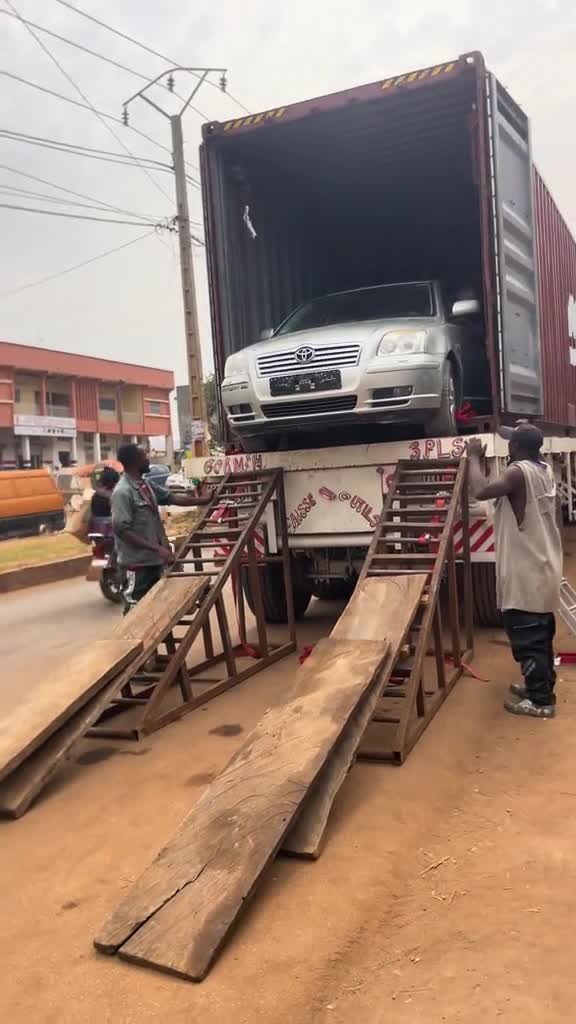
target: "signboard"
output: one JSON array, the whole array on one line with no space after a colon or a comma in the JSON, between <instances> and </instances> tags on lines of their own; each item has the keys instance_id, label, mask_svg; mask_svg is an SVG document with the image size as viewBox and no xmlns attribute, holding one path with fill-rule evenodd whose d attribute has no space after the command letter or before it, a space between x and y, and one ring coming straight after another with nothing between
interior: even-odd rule
<instances>
[{"instance_id":1,"label":"signboard","mask_svg":"<svg viewBox=\"0 0 576 1024\"><path fill-rule=\"evenodd\" d=\"M57 417L14 413L14 434L22 436L48 436L73 438L77 436L76 422L74 418L68 417Z\"/></svg>"}]
</instances>

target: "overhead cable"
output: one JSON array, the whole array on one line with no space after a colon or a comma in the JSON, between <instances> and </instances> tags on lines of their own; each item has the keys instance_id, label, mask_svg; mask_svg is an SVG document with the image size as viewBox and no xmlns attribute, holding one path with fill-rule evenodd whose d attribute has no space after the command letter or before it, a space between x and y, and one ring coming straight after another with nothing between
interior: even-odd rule
<instances>
[{"instance_id":1,"label":"overhead cable","mask_svg":"<svg viewBox=\"0 0 576 1024\"><path fill-rule=\"evenodd\" d=\"M157 225L152 222L103 218L87 215L68 213L61 211L46 210L35 208L4 203L0 201L0 208L9 209L17 211L68 218L70 219L90 221L113 224L118 224L139 227L144 225L154 227Z\"/></svg>"},{"instance_id":2,"label":"overhead cable","mask_svg":"<svg viewBox=\"0 0 576 1024\"><path fill-rule=\"evenodd\" d=\"M145 51L163 60L167 63L173 66L179 66L179 62L139 41L133 37L117 29L105 22L88 13L66 0L56 0L56 2L105 29ZM226 95L248 115L252 112L226 89ZM206 83L221 92L220 86L208 79L207 78ZM189 72L197 77L201 77L193 72Z\"/></svg>"},{"instance_id":3,"label":"overhead cable","mask_svg":"<svg viewBox=\"0 0 576 1024\"><path fill-rule=\"evenodd\" d=\"M128 241L122 244L62 270L46 276L24 284L15 288L0 293L0 298L6 297L18 294L29 289L39 286L62 277L123 250L139 242L156 234L155 229Z\"/></svg>"},{"instance_id":4,"label":"overhead cable","mask_svg":"<svg viewBox=\"0 0 576 1024\"><path fill-rule=\"evenodd\" d=\"M11 0L4 0L8 6L42 50L54 64L63 76L115 140L130 156L136 159L133 153L104 117L97 109L75 80L65 69L60 62L31 26L24 20ZM172 198L160 184L155 180L147 169L142 166L142 171L155 188L172 203Z\"/></svg>"},{"instance_id":5,"label":"overhead cable","mask_svg":"<svg viewBox=\"0 0 576 1024\"><path fill-rule=\"evenodd\" d=\"M96 202L101 206L115 212L150 220L155 219L150 215L136 214L99 199L88 194L82 193L59 184L52 181L11 166L10 165L0 164L0 170L4 170L55 189L78 198Z\"/></svg>"}]
</instances>

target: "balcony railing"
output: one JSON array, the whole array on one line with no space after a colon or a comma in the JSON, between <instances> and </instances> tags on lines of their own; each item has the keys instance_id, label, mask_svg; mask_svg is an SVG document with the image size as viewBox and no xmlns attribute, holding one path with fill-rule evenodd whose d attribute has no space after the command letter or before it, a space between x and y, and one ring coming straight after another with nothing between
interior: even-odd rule
<instances>
[{"instance_id":1,"label":"balcony railing","mask_svg":"<svg viewBox=\"0 0 576 1024\"><path fill-rule=\"evenodd\" d=\"M47 404L46 409L46 415L56 417L61 417L68 418L72 417L72 412L70 406Z\"/></svg>"}]
</instances>

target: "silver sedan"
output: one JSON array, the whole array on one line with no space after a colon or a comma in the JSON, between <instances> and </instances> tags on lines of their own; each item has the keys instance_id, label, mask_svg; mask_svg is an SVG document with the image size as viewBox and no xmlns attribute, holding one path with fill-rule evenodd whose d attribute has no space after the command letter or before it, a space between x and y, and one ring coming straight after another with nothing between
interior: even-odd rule
<instances>
[{"instance_id":1,"label":"silver sedan","mask_svg":"<svg viewBox=\"0 0 576 1024\"><path fill-rule=\"evenodd\" d=\"M365 421L384 423L397 422L425 425L430 433L444 435L457 433L456 412L465 392L464 377L473 382L479 402L489 399L488 373L477 300L468 298L451 303L447 314L440 286L435 282L410 282L341 292L317 298L298 307L269 337L228 357L221 389L222 401L231 427L244 443L286 433Z\"/></svg>"}]
</instances>

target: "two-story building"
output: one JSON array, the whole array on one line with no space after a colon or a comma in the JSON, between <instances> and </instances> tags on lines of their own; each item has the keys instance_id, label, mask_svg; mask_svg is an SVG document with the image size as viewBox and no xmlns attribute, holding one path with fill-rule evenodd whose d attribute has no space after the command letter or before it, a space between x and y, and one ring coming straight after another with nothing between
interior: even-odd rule
<instances>
[{"instance_id":1,"label":"two-story building","mask_svg":"<svg viewBox=\"0 0 576 1024\"><path fill-rule=\"evenodd\" d=\"M114 457L120 444L126 441L148 444L150 438L166 438L166 452L171 453L172 439L169 397L174 385L174 375L171 371L0 341L0 469L16 466L53 467L91 463Z\"/></svg>"}]
</instances>

